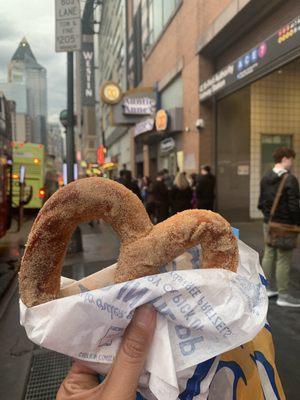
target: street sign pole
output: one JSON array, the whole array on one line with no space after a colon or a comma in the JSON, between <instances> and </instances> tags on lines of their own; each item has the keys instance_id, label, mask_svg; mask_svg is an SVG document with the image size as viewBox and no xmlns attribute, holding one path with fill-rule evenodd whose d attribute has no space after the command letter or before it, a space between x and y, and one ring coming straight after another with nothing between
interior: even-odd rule
<instances>
[{"instance_id":1,"label":"street sign pole","mask_svg":"<svg viewBox=\"0 0 300 400\"><path fill-rule=\"evenodd\" d=\"M73 52L68 52L67 55L67 101L68 121L66 141L66 150L67 172L67 179L68 183L72 182L74 179L75 150L74 141L74 117L73 119L74 111L74 95L73 62Z\"/></svg>"},{"instance_id":2,"label":"street sign pole","mask_svg":"<svg viewBox=\"0 0 300 400\"><path fill-rule=\"evenodd\" d=\"M73 60L73 52L81 50L81 18L80 1L78 0L67 1L63 0L55 0L56 18L56 52L67 52L67 118L66 143L67 178L68 183L74 181L75 147L74 144L74 83ZM69 244L68 251L69 254L77 253L82 251L82 241L80 229L77 227L73 235Z\"/></svg>"}]
</instances>

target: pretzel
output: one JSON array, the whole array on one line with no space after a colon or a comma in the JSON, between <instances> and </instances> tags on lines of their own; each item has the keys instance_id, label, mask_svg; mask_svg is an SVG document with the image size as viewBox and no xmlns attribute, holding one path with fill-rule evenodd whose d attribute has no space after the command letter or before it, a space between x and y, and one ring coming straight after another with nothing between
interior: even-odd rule
<instances>
[{"instance_id":1,"label":"pretzel","mask_svg":"<svg viewBox=\"0 0 300 400\"><path fill-rule=\"evenodd\" d=\"M202 268L208 268L221 267L236 272L238 261L237 242L231 230L229 223L219 215L210 211L200 210L192 210L184 211L173 216L160 224L153 226L143 205L136 195L122 185L104 178L93 177L74 181L58 191L48 200L40 211L32 227L21 264L19 275L20 297L24 304L29 307L59 298L61 268L68 244L72 234L79 223L96 219L102 219L109 223L119 236L121 243L120 252L114 279L116 283L134 279L159 272L159 268L175 258L189 248L200 243L202 248Z\"/></svg>"}]
</instances>

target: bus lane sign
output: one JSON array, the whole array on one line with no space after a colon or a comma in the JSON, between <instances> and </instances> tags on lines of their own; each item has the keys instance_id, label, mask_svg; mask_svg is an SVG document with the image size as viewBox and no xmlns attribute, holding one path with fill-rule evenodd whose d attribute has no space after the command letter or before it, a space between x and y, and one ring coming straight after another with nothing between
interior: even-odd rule
<instances>
[{"instance_id":1,"label":"bus lane sign","mask_svg":"<svg viewBox=\"0 0 300 400\"><path fill-rule=\"evenodd\" d=\"M55 0L56 26L56 33L55 48L56 52L70 52L74 51L81 50L81 21L80 0Z\"/></svg>"}]
</instances>

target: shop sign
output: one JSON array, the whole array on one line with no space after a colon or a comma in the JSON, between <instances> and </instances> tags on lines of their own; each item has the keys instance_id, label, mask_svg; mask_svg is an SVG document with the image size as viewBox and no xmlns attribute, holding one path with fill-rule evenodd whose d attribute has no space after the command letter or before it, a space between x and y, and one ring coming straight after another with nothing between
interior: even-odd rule
<instances>
[{"instance_id":1,"label":"shop sign","mask_svg":"<svg viewBox=\"0 0 300 400\"><path fill-rule=\"evenodd\" d=\"M110 104L115 104L119 103L122 97L122 92L120 86L114 82L108 81L101 87L100 96L103 102Z\"/></svg>"},{"instance_id":2,"label":"shop sign","mask_svg":"<svg viewBox=\"0 0 300 400\"><path fill-rule=\"evenodd\" d=\"M157 132L158 131L164 131L167 129L168 121L168 116L167 112L163 109L160 109L156 114L155 123Z\"/></svg>"},{"instance_id":3,"label":"shop sign","mask_svg":"<svg viewBox=\"0 0 300 400\"><path fill-rule=\"evenodd\" d=\"M123 94L123 100L118 103L111 106L111 124L115 126L122 125L127 126L131 125L135 125L140 122L142 116L147 116L151 117L155 114L156 108L156 103L157 95L155 91L151 88L142 87L142 88L133 89L128 91Z\"/></svg>"},{"instance_id":4,"label":"shop sign","mask_svg":"<svg viewBox=\"0 0 300 400\"><path fill-rule=\"evenodd\" d=\"M135 136L137 136L143 133L148 132L153 130L154 126L154 119L152 118L148 118L139 122L135 125Z\"/></svg>"},{"instance_id":5,"label":"shop sign","mask_svg":"<svg viewBox=\"0 0 300 400\"><path fill-rule=\"evenodd\" d=\"M211 78L206 81L202 84L200 86L200 100L202 101L209 97L213 96L216 93L226 86L228 81L231 80L234 74L235 68L234 69L234 64L231 64L219 72L217 73Z\"/></svg>"},{"instance_id":6,"label":"shop sign","mask_svg":"<svg viewBox=\"0 0 300 400\"><path fill-rule=\"evenodd\" d=\"M295 49L300 46L300 16L295 19L283 27L277 32L241 56L231 64L221 70L207 80L200 84L199 93L200 101L203 101L224 90L229 88L240 81L262 70L265 66Z\"/></svg>"},{"instance_id":7,"label":"shop sign","mask_svg":"<svg viewBox=\"0 0 300 400\"><path fill-rule=\"evenodd\" d=\"M105 162L106 148L102 145L100 145L97 150L97 162L99 165L103 165Z\"/></svg>"},{"instance_id":8,"label":"shop sign","mask_svg":"<svg viewBox=\"0 0 300 400\"><path fill-rule=\"evenodd\" d=\"M162 153L166 153L169 152L175 148L175 140L171 137L165 139L160 142L160 150Z\"/></svg>"},{"instance_id":9,"label":"shop sign","mask_svg":"<svg viewBox=\"0 0 300 400\"><path fill-rule=\"evenodd\" d=\"M152 99L148 97L143 97L139 98L133 97L125 97L123 103L123 110L124 114L135 115L150 115L154 113L155 111L155 101Z\"/></svg>"},{"instance_id":10,"label":"shop sign","mask_svg":"<svg viewBox=\"0 0 300 400\"><path fill-rule=\"evenodd\" d=\"M248 176L250 173L250 166L246 164L244 165L238 165L237 171L237 175L242 176Z\"/></svg>"},{"instance_id":11,"label":"shop sign","mask_svg":"<svg viewBox=\"0 0 300 400\"><path fill-rule=\"evenodd\" d=\"M94 46L93 42L82 42L81 63L81 74L82 96L82 106L95 106L95 80L94 69L95 71L94 64Z\"/></svg>"}]
</instances>

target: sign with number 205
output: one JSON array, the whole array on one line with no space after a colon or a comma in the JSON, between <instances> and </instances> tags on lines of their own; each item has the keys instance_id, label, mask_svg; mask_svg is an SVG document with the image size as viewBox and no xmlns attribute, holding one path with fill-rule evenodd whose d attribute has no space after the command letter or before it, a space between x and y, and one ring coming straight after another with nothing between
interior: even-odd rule
<instances>
[{"instance_id":1,"label":"sign with number 205","mask_svg":"<svg viewBox=\"0 0 300 400\"><path fill-rule=\"evenodd\" d=\"M79 50L81 49L81 21L80 0L55 0L56 24L56 52L67 52Z\"/></svg>"}]
</instances>

